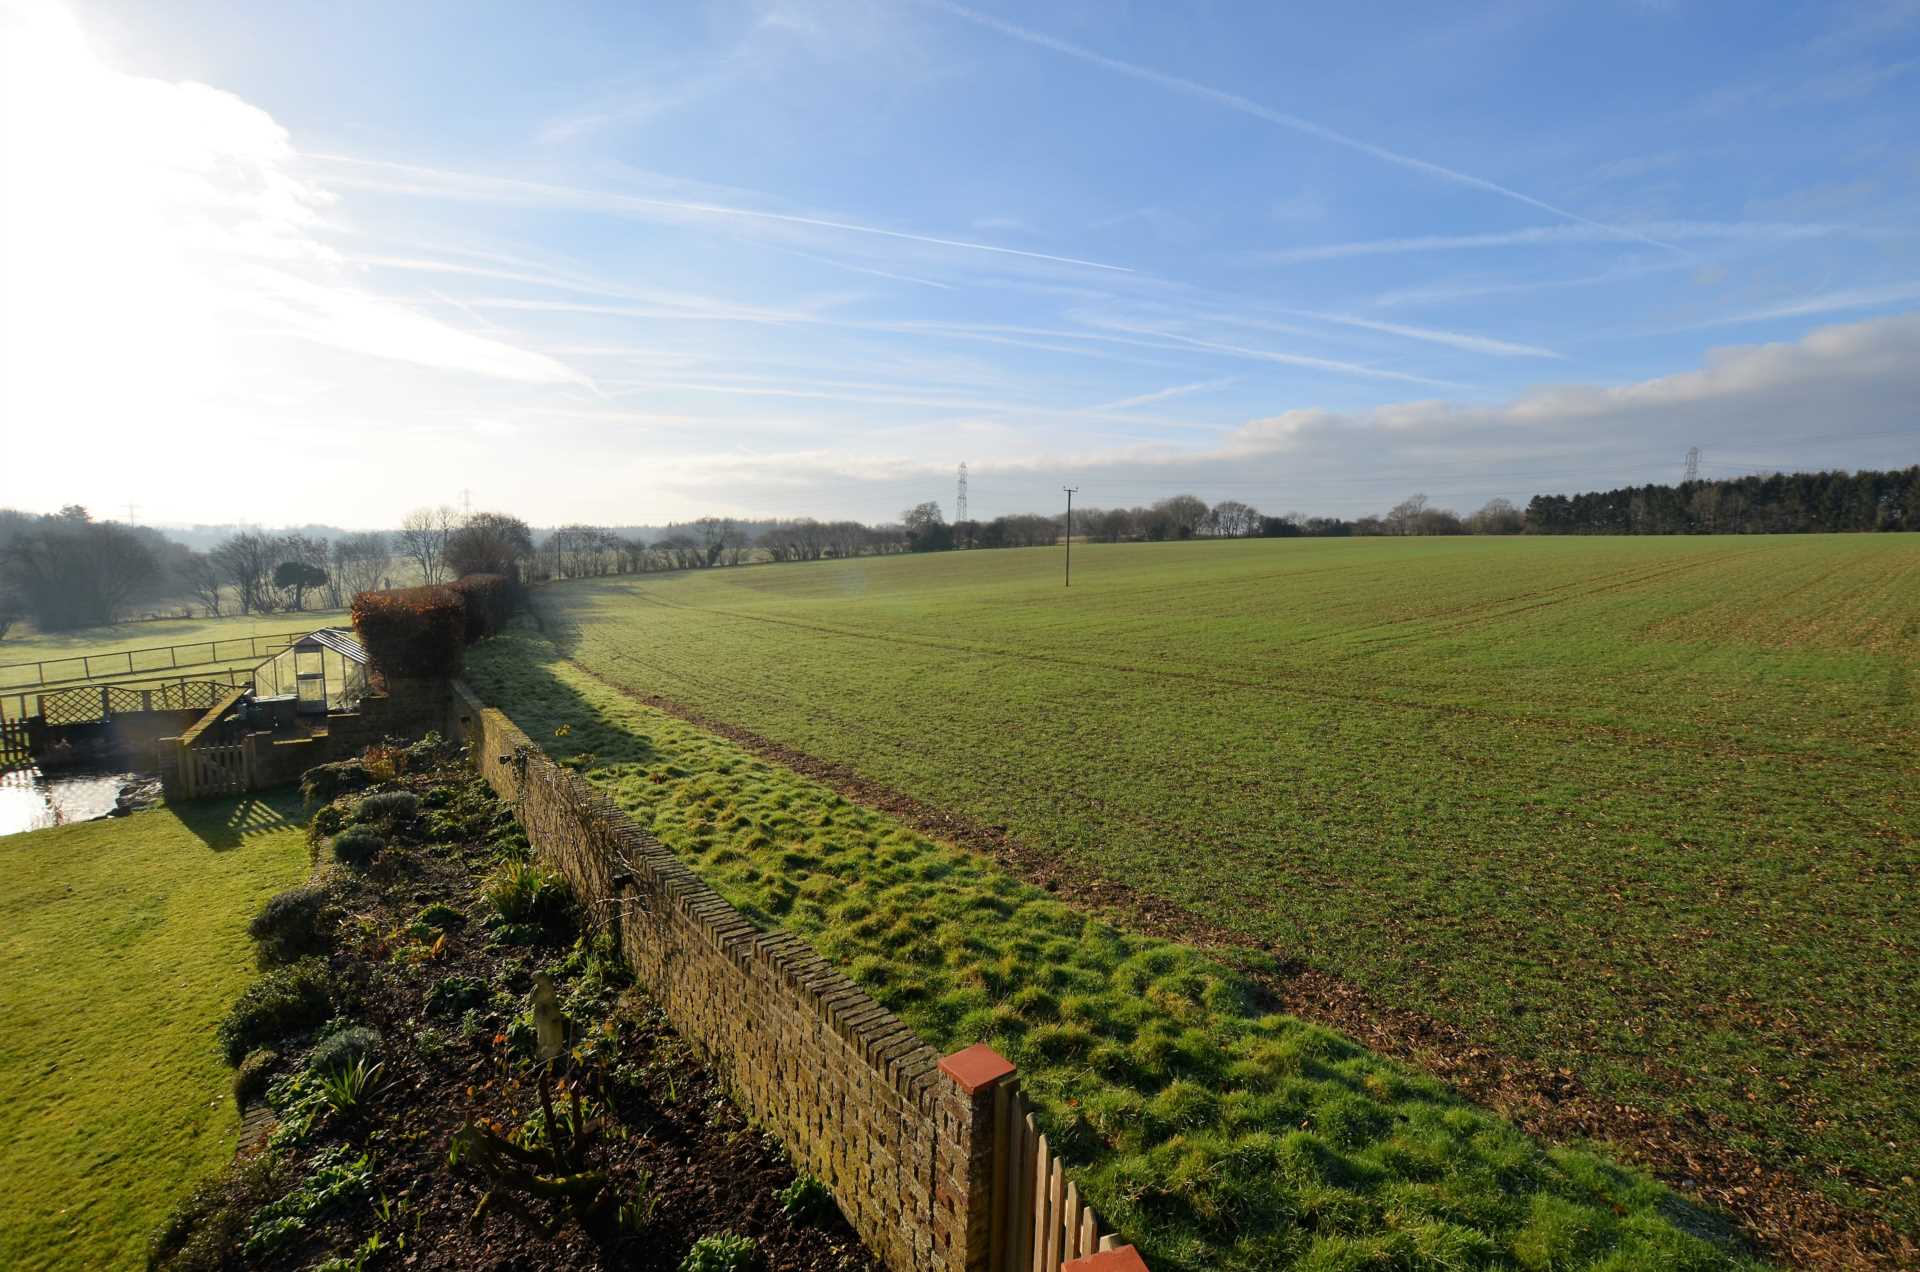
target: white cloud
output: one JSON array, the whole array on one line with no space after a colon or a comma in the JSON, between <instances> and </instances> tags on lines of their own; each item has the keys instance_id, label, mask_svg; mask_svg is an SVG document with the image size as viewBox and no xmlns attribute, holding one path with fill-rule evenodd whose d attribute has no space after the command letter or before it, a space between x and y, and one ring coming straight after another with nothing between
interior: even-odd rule
<instances>
[{"instance_id":1,"label":"white cloud","mask_svg":"<svg viewBox=\"0 0 1920 1272\"><path fill-rule=\"evenodd\" d=\"M1676 480L1686 448L1698 444L1708 455L1763 456L1785 468L1900 466L1913 462L1920 435L1910 404L1920 396L1920 314L1817 330L1798 342L1715 349L1696 369L1619 386L1546 385L1495 405L1427 398L1350 412L1302 407L1248 421L1218 440L1087 450L1034 445L969 458L974 504L986 514L1050 506L1052 488L1069 479L1089 506L1142 503L1187 488L1211 499L1238 497L1265 508L1354 515L1381 509L1414 489L1465 509L1497 495L1524 501L1533 494ZM679 463L680 481L727 489L738 510L826 511L857 506L877 515L945 479L946 467L889 454L808 454L693 456Z\"/></svg>"},{"instance_id":2,"label":"white cloud","mask_svg":"<svg viewBox=\"0 0 1920 1272\"><path fill-rule=\"evenodd\" d=\"M355 286L348 266L323 237L331 196L301 175L287 133L268 114L228 93L193 83L170 83L119 72L94 58L71 15L51 3L9 0L0 9L0 289L0 375L9 419L28 422L41 439L103 438L125 428L150 441L172 424L203 420L245 386L267 384L282 367L289 382L304 378L277 356L289 344L317 344L379 360L514 382L559 384L578 379L563 363L490 338L460 331Z\"/></svg>"}]
</instances>

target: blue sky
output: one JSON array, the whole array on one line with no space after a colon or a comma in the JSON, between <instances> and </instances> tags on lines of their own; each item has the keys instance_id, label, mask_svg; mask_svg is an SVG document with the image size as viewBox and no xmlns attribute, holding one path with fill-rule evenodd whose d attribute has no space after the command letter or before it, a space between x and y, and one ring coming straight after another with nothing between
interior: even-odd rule
<instances>
[{"instance_id":1,"label":"blue sky","mask_svg":"<svg viewBox=\"0 0 1920 1272\"><path fill-rule=\"evenodd\" d=\"M654 522L706 512L883 518L924 497L951 506L953 467L969 462L975 515L1051 507L1065 482L1094 505L1135 504L1186 489L1278 511L1362 513L1418 490L1465 511L1491 497L1675 478L1694 444L1708 473L1916 463L1920 449L1920 0L1804 4L1614 3L1329 6L778 2L683 5L0 3L6 19L0 378L11 450L0 502L35 507L79 499L161 520L392 522L411 505L472 498L544 521ZM255 453L282 479L214 492L194 483L209 455Z\"/></svg>"}]
</instances>

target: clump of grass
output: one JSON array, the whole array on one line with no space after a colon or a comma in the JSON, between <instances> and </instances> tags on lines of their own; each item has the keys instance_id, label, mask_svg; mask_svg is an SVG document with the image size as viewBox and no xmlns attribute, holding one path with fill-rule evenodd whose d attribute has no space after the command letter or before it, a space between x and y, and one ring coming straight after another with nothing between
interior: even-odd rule
<instances>
[{"instance_id":1,"label":"clump of grass","mask_svg":"<svg viewBox=\"0 0 1920 1272\"><path fill-rule=\"evenodd\" d=\"M331 851L336 860L351 867L364 868L386 847L386 839L376 830L366 825L353 825L340 832L331 842Z\"/></svg>"},{"instance_id":2,"label":"clump of grass","mask_svg":"<svg viewBox=\"0 0 1920 1272\"><path fill-rule=\"evenodd\" d=\"M492 912L491 918L498 925L547 925L563 920L571 901L571 892L564 879L531 862L509 861L498 868L481 884L481 898Z\"/></svg>"},{"instance_id":3,"label":"clump of grass","mask_svg":"<svg viewBox=\"0 0 1920 1272\"><path fill-rule=\"evenodd\" d=\"M325 888L313 885L306 885L281 892L269 898L249 924L248 933L256 942L262 966L284 963L326 951L331 920L329 900Z\"/></svg>"},{"instance_id":4,"label":"clump of grass","mask_svg":"<svg viewBox=\"0 0 1920 1272\"><path fill-rule=\"evenodd\" d=\"M217 1038L229 1063L237 1065L247 1053L322 1023L332 1014L334 986L332 975L323 960L311 957L271 970L247 987L218 1027Z\"/></svg>"},{"instance_id":5,"label":"clump of grass","mask_svg":"<svg viewBox=\"0 0 1920 1272\"><path fill-rule=\"evenodd\" d=\"M362 1105L378 1091L378 1078L384 1066L382 1062L370 1062L365 1056L315 1073L317 1094L332 1112L347 1118L359 1112Z\"/></svg>"},{"instance_id":6,"label":"clump of grass","mask_svg":"<svg viewBox=\"0 0 1920 1272\"><path fill-rule=\"evenodd\" d=\"M1012 877L986 859L924 839L894 821L563 669L541 668L542 646L504 636L476 654L469 672L536 737L592 712L598 784L739 908L805 938L942 1051L985 1040L1014 1061L1052 1139L1104 1220L1137 1244L1158 1272L1222 1272L1395 1263L1521 1259L1523 1250L1561 1266L1672 1269L1744 1267L1742 1255L1686 1233L1667 1216L1685 1205L1651 1181L1578 1152L1547 1152L1512 1126L1338 1035L1288 1016L1260 1013L1242 976L1190 947L1119 931ZM785 854L805 848L808 880L795 881ZM1554 1235L1563 1228L1599 1235L1578 1244Z\"/></svg>"}]
</instances>

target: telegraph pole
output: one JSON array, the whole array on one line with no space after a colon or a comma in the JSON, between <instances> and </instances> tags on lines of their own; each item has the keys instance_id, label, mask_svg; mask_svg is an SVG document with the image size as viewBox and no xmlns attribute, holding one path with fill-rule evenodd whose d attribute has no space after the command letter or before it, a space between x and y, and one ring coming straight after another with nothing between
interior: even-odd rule
<instances>
[{"instance_id":1,"label":"telegraph pole","mask_svg":"<svg viewBox=\"0 0 1920 1272\"><path fill-rule=\"evenodd\" d=\"M1065 586L1070 587L1071 579L1072 498L1073 494L1077 492L1077 488L1063 487L1067 497L1066 526L1065 544L1066 548Z\"/></svg>"}]
</instances>

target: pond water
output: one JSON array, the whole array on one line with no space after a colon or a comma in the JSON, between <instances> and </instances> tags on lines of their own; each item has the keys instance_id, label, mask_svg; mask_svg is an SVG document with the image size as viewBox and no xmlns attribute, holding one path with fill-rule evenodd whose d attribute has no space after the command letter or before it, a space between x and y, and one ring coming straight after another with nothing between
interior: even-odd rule
<instances>
[{"instance_id":1,"label":"pond water","mask_svg":"<svg viewBox=\"0 0 1920 1272\"><path fill-rule=\"evenodd\" d=\"M0 775L0 836L114 815L123 794L135 796L151 785L154 779L142 774L120 771L64 770L48 776L37 769L13 770Z\"/></svg>"}]
</instances>

